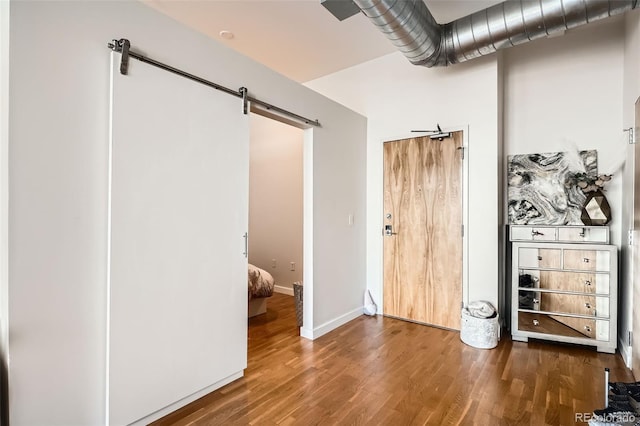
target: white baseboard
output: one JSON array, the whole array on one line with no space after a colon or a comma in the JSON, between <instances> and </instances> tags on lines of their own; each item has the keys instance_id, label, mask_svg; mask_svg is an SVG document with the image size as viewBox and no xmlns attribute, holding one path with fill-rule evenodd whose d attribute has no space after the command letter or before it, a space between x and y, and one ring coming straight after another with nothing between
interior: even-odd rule
<instances>
[{"instance_id":1,"label":"white baseboard","mask_svg":"<svg viewBox=\"0 0 640 426\"><path fill-rule=\"evenodd\" d=\"M334 319L326 322L318 327L311 329L303 327L300 328L300 336L312 340L314 340L331 331L362 315L363 315L363 307L361 306Z\"/></svg>"},{"instance_id":2,"label":"white baseboard","mask_svg":"<svg viewBox=\"0 0 640 426\"><path fill-rule=\"evenodd\" d=\"M163 417L214 391L222 387L243 376L244 371L242 370L227 377L174 403L147 416L132 423L130 425L139 426L146 425Z\"/></svg>"},{"instance_id":3,"label":"white baseboard","mask_svg":"<svg viewBox=\"0 0 640 426\"><path fill-rule=\"evenodd\" d=\"M618 349L624 361L627 368L631 369L632 367L632 358L631 347L623 343L622 339L618 338Z\"/></svg>"},{"instance_id":4,"label":"white baseboard","mask_svg":"<svg viewBox=\"0 0 640 426\"><path fill-rule=\"evenodd\" d=\"M293 288L286 287L277 285L275 285L274 288L274 292L275 292L292 296L294 295L294 291Z\"/></svg>"}]
</instances>

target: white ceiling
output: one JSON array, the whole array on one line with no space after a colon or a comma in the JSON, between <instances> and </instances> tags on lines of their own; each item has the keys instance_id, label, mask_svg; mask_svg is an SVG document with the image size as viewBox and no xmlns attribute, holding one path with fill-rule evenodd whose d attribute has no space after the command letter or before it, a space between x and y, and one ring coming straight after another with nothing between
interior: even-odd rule
<instances>
[{"instance_id":1,"label":"white ceiling","mask_svg":"<svg viewBox=\"0 0 640 426\"><path fill-rule=\"evenodd\" d=\"M361 13L340 22L320 4L320 0L141 0L146 4L190 27L211 37L278 72L296 81L305 82L395 51L394 47ZM424 0L438 22L445 23L500 2L495 0ZM219 35L222 30L232 31L234 39L226 40Z\"/></svg>"}]
</instances>

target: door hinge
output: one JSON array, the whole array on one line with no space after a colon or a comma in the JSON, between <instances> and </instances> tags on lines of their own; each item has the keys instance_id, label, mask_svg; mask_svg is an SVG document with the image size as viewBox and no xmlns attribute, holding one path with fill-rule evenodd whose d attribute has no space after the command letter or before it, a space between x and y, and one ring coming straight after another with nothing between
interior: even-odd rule
<instances>
[{"instance_id":1,"label":"door hinge","mask_svg":"<svg viewBox=\"0 0 640 426\"><path fill-rule=\"evenodd\" d=\"M628 231L628 245L631 246L632 246L634 241L633 240L633 231L634 230L630 229Z\"/></svg>"},{"instance_id":2,"label":"door hinge","mask_svg":"<svg viewBox=\"0 0 640 426\"><path fill-rule=\"evenodd\" d=\"M632 346L633 337L632 332L633 331L629 331L628 334L628 345L631 346Z\"/></svg>"},{"instance_id":3,"label":"door hinge","mask_svg":"<svg viewBox=\"0 0 640 426\"><path fill-rule=\"evenodd\" d=\"M461 235L464 239L465 234L465 230L464 225L461 225Z\"/></svg>"},{"instance_id":4,"label":"door hinge","mask_svg":"<svg viewBox=\"0 0 640 426\"><path fill-rule=\"evenodd\" d=\"M631 128L623 129L623 131L628 132L628 143L630 144L634 144L636 143L636 139L635 138L636 132L634 127L629 127Z\"/></svg>"},{"instance_id":5,"label":"door hinge","mask_svg":"<svg viewBox=\"0 0 640 426\"><path fill-rule=\"evenodd\" d=\"M465 147L459 147L456 149L460 150L461 154L461 159L464 160L465 158Z\"/></svg>"}]
</instances>

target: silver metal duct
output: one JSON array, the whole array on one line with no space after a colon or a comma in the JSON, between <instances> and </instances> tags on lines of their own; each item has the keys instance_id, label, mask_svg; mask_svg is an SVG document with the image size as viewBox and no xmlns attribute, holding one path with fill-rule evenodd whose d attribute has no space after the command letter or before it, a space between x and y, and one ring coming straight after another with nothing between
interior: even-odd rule
<instances>
[{"instance_id":1,"label":"silver metal duct","mask_svg":"<svg viewBox=\"0 0 640 426\"><path fill-rule=\"evenodd\" d=\"M598 20L626 12L636 7L638 0L509 0L443 25L436 22L423 0L352 0L362 11L395 46L414 64L430 67L437 66L446 66L489 54L501 49L513 46Z\"/></svg>"}]
</instances>

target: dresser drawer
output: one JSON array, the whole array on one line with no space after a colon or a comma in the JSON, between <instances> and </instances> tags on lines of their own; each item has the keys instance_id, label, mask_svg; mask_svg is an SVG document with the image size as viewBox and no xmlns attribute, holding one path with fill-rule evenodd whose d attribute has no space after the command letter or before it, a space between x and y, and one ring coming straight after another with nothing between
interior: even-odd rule
<instances>
[{"instance_id":1,"label":"dresser drawer","mask_svg":"<svg viewBox=\"0 0 640 426\"><path fill-rule=\"evenodd\" d=\"M554 290L572 292L578 292L590 294L596 293L606 295L610 293L609 275L605 273L573 272L569 271L550 271L531 269L521 269L519 276L520 287L532 287L549 290Z\"/></svg>"},{"instance_id":2,"label":"dresser drawer","mask_svg":"<svg viewBox=\"0 0 640 426\"><path fill-rule=\"evenodd\" d=\"M557 313L591 316L602 318L609 318L609 301L608 297L598 297L590 295L578 295L570 294L550 293L542 292L539 297L539 304L540 310Z\"/></svg>"},{"instance_id":3,"label":"dresser drawer","mask_svg":"<svg viewBox=\"0 0 640 426\"><path fill-rule=\"evenodd\" d=\"M609 294L610 289L609 284L609 275L603 274L561 271L536 271L538 278L539 288L551 290L588 293Z\"/></svg>"},{"instance_id":4,"label":"dresser drawer","mask_svg":"<svg viewBox=\"0 0 640 426\"><path fill-rule=\"evenodd\" d=\"M600 243L607 244L609 241L609 227L559 227L557 231L557 240L560 242L577 242Z\"/></svg>"},{"instance_id":5,"label":"dresser drawer","mask_svg":"<svg viewBox=\"0 0 640 426\"><path fill-rule=\"evenodd\" d=\"M533 290L519 290L519 300L518 309L542 311L553 313L572 315L590 316L602 318L609 318L609 298L604 296L597 296L585 294L571 294L548 292L541 292Z\"/></svg>"},{"instance_id":6,"label":"dresser drawer","mask_svg":"<svg viewBox=\"0 0 640 426\"><path fill-rule=\"evenodd\" d=\"M601 341L609 341L609 322L605 320L601 320L559 316L543 314L523 312L518 312L518 331L520 331L575 338L586 338Z\"/></svg>"},{"instance_id":7,"label":"dresser drawer","mask_svg":"<svg viewBox=\"0 0 640 426\"><path fill-rule=\"evenodd\" d=\"M557 239L556 228L535 227L523 226L513 226L511 229L511 241L554 241Z\"/></svg>"},{"instance_id":8,"label":"dresser drawer","mask_svg":"<svg viewBox=\"0 0 640 426\"><path fill-rule=\"evenodd\" d=\"M580 318L563 316L559 316L549 315L549 317L558 322L582 334L586 337L591 338L596 338L596 327L597 321L593 319Z\"/></svg>"},{"instance_id":9,"label":"dresser drawer","mask_svg":"<svg viewBox=\"0 0 640 426\"><path fill-rule=\"evenodd\" d=\"M518 267L523 268L546 268L561 269L562 253L561 249L545 248L526 248L523 247L519 248Z\"/></svg>"},{"instance_id":10,"label":"dresser drawer","mask_svg":"<svg viewBox=\"0 0 640 426\"><path fill-rule=\"evenodd\" d=\"M535 241L546 242L577 243L600 244L609 244L609 227L605 226L564 226L542 225L510 225L510 241L531 242Z\"/></svg>"},{"instance_id":11,"label":"dresser drawer","mask_svg":"<svg viewBox=\"0 0 640 426\"><path fill-rule=\"evenodd\" d=\"M563 252L563 261L564 269L572 270L591 271L601 271L606 272L610 270L610 254L608 251L590 250L583 250L565 249Z\"/></svg>"}]
</instances>

